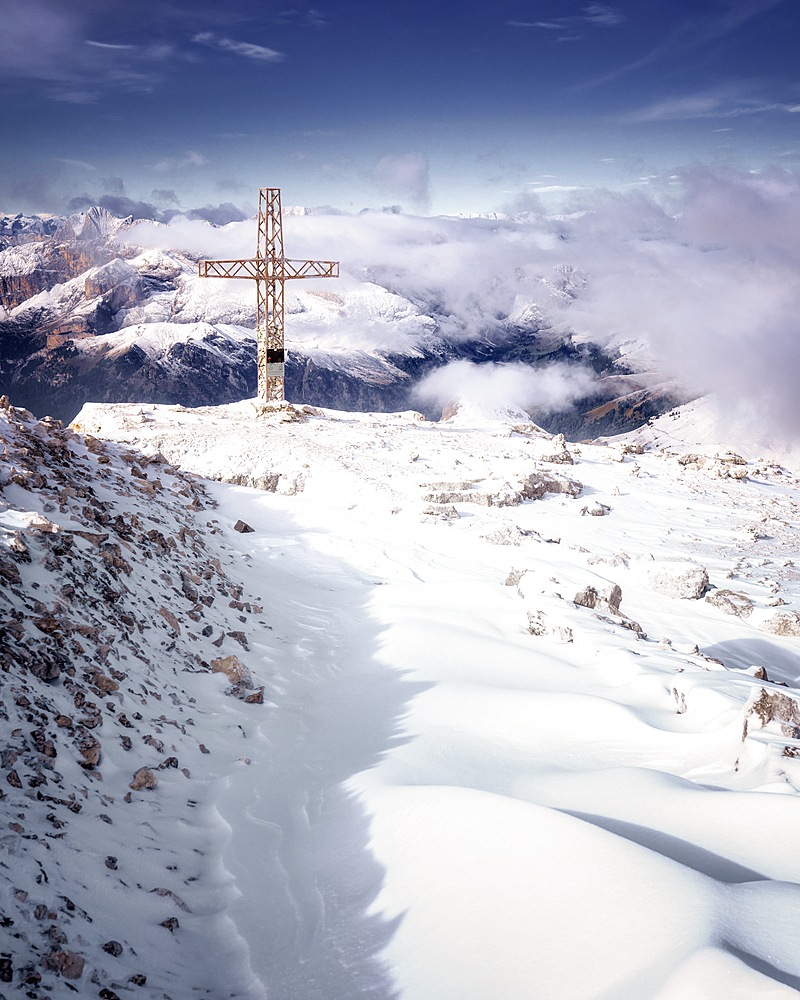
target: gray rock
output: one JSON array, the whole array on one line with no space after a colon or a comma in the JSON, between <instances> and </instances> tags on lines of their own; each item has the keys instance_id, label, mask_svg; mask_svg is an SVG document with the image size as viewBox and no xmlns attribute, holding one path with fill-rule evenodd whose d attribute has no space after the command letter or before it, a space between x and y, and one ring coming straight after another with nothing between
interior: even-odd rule
<instances>
[{"instance_id":1,"label":"gray rock","mask_svg":"<svg viewBox=\"0 0 800 1000\"><path fill-rule=\"evenodd\" d=\"M760 629L773 635L791 637L800 637L800 615L795 612L780 611L773 614L767 618L763 619L759 624Z\"/></svg>"},{"instance_id":2,"label":"gray rock","mask_svg":"<svg viewBox=\"0 0 800 1000\"><path fill-rule=\"evenodd\" d=\"M746 595L725 589L710 591L705 597L705 602L710 604L726 614L744 618L749 618L753 610L753 603Z\"/></svg>"},{"instance_id":3,"label":"gray rock","mask_svg":"<svg viewBox=\"0 0 800 1000\"><path fill-rule=\"evenodd\" d=\"M708 574L706 568L696 564L688 563L656 563L646 571L646 581L651 590L661 595L675 599L700 599L708 585Z\"/></svg>"}]
</instances>

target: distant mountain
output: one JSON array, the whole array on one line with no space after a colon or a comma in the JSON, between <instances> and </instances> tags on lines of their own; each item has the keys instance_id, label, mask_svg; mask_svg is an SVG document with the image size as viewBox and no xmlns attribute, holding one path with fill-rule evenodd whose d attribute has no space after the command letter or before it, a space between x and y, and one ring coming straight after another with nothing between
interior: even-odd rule
<instances>
[{"instance_id":1,"label":"distant mountain","mask_svg":"<svg viewBox=\"0 0 800 1000\"><path fill-rule=\"evenodd\" d=\"M0 392L35 412L70 421L86 401L172 403L186 406L217 405L256 395L255 295L251 282L204 281L197 276L196 257L182 251L147 249L131 244L133 218L118 219L99 207L67 217L0 215ZM684 399L671 385L661 386L590 344L575 345L569 335L553 330L536 305L526 300L502 317L488 311L467 317L473 333L465 334L466 321L429 290L411 292L385 269L375 265L335 292L287 291L287 397L295 402L358 411L425 410L428 418L439 418L439 407L421 405L411 392L421 376L451 360L522 362L536 366L556 361L592 366L598 377L596 391L561 414L537 414L538 422L577 438L630 429ZM581 275L563 267L551 282L556 294L573 297L580 289Z\"/></svg>"}]
</instances>

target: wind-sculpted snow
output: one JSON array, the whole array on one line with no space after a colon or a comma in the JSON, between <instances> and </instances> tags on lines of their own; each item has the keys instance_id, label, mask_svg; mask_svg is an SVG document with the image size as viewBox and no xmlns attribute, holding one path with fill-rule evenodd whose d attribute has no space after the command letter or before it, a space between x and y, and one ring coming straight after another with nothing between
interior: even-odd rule
<instances>
[{"instance_id":1,"label":"wind-sculpted snow","mask_svg":"<svg viewBox=\"0 0 800 1000\"><path fill-rule=\"evenodd\" d=\"M573 445L542 431L517 411L466 404L438 424L413 413L352 414L284 404L259 407L254 401L221 408L86 406L75 426L132 448L158 449L172 464L239 487L207 486L220 499L231 489L252 532L241 536L262 579L313 579L330 600L302 622L314 659L275 649L266 661L291 701L290 663L303 677L302 738L279 698L268 728L273 796L265 829L280 851L281 879L259 879L238 855L242 899L228 909L271 996L350 999L355 979L341 976L355 959L331 959L354 909L370 921L361 953L384 964L369 966L367 995L415 1000L531 1000L663 1000L791 997L800 991L800 956L795 933L800 915L800 636L764 627L779 614L800 622L800 574L794 566L800 482L765 451L755 461L746 442L707 437L681 414L624 439ZM330 661L340 677L379 682L359 705L364 724L387 703L378 679L394 676L406 695L393 703L403 740L387 741L368 767L355 762L351 719L324 665ZM367 811L369 854L338 860L351 828L320 805L343 789ZM363 894L324 888L354 863L364 871ZM222 812L236 835L253 821L235 792ZM296 757L337 763L310 786ZM701 581L690 596L662 592L664 579ZM269 519L290 514L295 535L276 535ZM333 607L350 609L363 599L367 617L336 618ZM286 908L283 884L293 887L294 906Z\"/></svg>"}]
</instances>

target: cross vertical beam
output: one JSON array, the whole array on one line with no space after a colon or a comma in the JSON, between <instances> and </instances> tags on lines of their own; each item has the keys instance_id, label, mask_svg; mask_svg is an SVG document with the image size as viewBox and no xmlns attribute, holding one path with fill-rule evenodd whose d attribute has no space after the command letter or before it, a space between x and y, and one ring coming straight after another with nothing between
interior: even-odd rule
<instances>
[{"instance_id":1,"label":"cross vertical beam","mask_svg":"<svg viewBox=\"0 0 800 1000\"><path fill-rule=\"evenodd\" d=\"M263 261L267 277L265 282L257 281L258 314L257 319L257 335L259 347L258 368L258 397L263 400L282 400L284 396L284 308L283 281L276 277L275 263L284 260L280 189L259 189L259 198L257 259Z\"/></svg>"},{"instance_id":2,"label":"cross vertical beam","mask_svg":"<svg viewBox=\"0 0 800 1000\"><path fill-rule=\"evenodd\" d=\"M199 261L198 272L201 277L249 278L255 280L257 297L258 397L262 402L284 399L285 350L284 345L284 281L291 279L322 277L338 277L338 262L309 260L289 260L284 257L280 189L260 188L259 194L258 231L256 257L252 259L213 261Z\"/></svg>"}]
</instances>

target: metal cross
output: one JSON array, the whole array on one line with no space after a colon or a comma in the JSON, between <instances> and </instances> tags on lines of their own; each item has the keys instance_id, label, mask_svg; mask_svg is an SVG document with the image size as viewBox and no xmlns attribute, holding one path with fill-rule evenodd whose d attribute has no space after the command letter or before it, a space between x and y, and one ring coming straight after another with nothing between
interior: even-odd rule
<instances>
[{"instance_id":1,"label":"metal cross","mask_svg":"<svg viewBox=\"0 0 800 1000\"><path fill-rule=\"evenodd\" d=\"M280 189L261 188L259 193L258 232L257 252L255 259L235 260L203 260L198 263L199 277L247 278L255 280L257 293L258 397L263 401L284 399L284 281L290 279L339 277L339 263L331 261L293 260L284 258L283 244Z\"/></svg>"}]
</instances>

